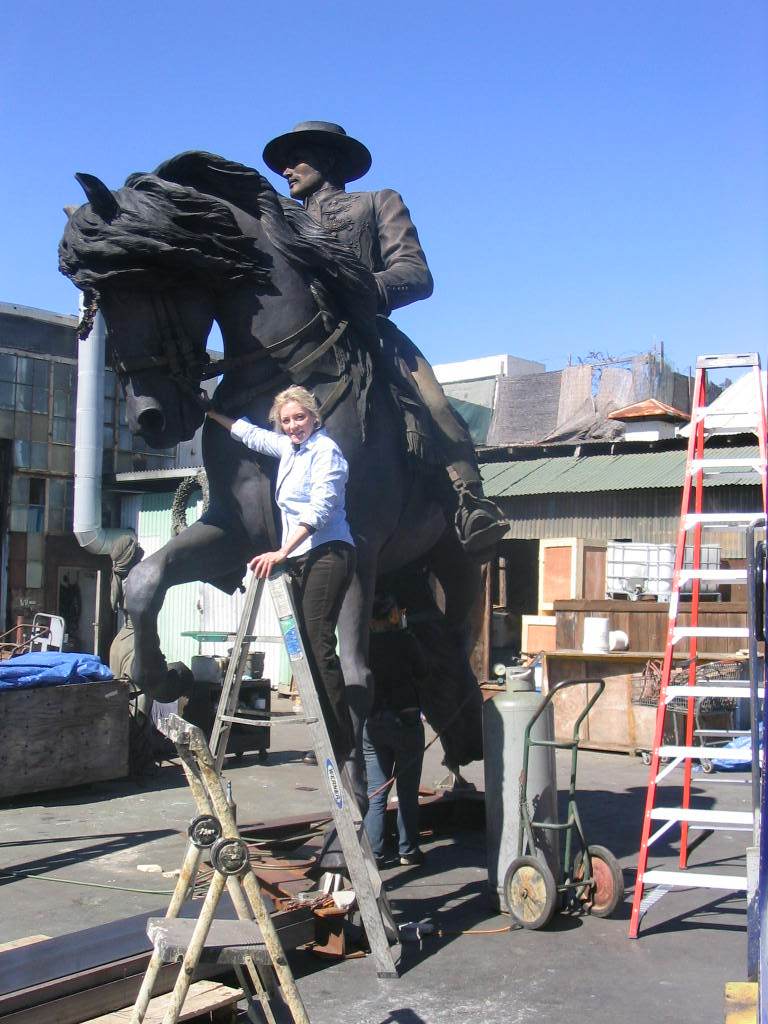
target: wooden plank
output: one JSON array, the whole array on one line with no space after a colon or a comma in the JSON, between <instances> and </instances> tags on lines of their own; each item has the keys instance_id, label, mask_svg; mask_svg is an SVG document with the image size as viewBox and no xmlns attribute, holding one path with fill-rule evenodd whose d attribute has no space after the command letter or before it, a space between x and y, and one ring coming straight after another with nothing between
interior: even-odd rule
<instances>
[{"instance_id":1,"label":"wooden plank","mask_svg":"<svg viewBox=\"0 0 768 1024\"><path fill-rule=\"evenodd\" d=\"M128 770L128 715L129 687L126 682L114 680L0 692L0 798L91 782L124 777Z\"/></svg>"},{"instance_id":2,"label":"wooden plank","mask_svg":"<svg viewBox=\"0 0 768 1024\"><path fill-rule=\"evenodd\" d=\"M727 982L725 986L725 1024L756 1024L757 1016L758 984L753 982Z\"/></svg>"},{"instance_id":3,"label":"wooden plank","mask_svg":"<svg viewBox=\"0 0 768 1024\"><path fill-rule=\"evenodd\" d=\"M2 1015L2 1024L78 1024L97 1015L133 1004L137 998L143 978L143 973L149 958L147 954L140 972L112 980L105 984L99 984L100 973L95 970L89 973L90 985L79 990ZM178 965L171 964L161 967L153 991L164 993L172 990L178 974ZM213 976L223 973L223 968L200 968L199 973L205 976Z\"/></svg>"},{"instance_id":4,"label":"wooden plank","mask_svg":"<svg viewBox=\"0 0 768 1024\"><path fill-rule=\"evenodd\" d=\"M204 1013L210 1013L230 1006L244 997L243 989L235 988L213 981L198 981L191 985L181 1013L178 1019L180 1024ZM163 1017L170 1003L170 994L165 994L151 999L143 1024L162 1024ZM133 1006L92 1018L83 1024L130 1024Z\"/></svg>"},{"instance_id":5,"label":"wooden plank","mask_svg":"<svg viewBox=\"0 0 768 1024\"><path fill-rule=\"evenodd\" d=\"M0 1020L14 1024L70 1024L129 1004L134 1000L150 955L151 945L146 936L147 917L164 916L166 907L162 907L140 915L55 938L31 947L14 949L0 956ZM283 948L292 949L311 941L314 936L314 918L310 910L302 908L272 914ZM218 918L234 918L234 909L225 893L217 911ZM201 901L189 901L182 907L182 917L196 917L200 914ZM168 988L172 987L176 972L168 974ZM204 971L209 977L219 972L214 969Z\"/></svg>"},{"instance_id":6,"label":"wooden plank","mask_svg":"<svg viewBox=\"0 0 768 1024\"><path fill-rule=\"evenodd\" d=\"M554 611L558 624L558 649L578 646L583 635L584 619L590 615L603 615L609 617L609 630L621 629L628 634L630 651L663 651L666 640L669 607L666 603L653 601L612 601L556 601ZM743 626L746 621L746 605L738 602L723 602L702 600L699 607L699 624L705 626ZM705 638L699 641L699 652L703 654L723 653L731 656L744 647L743 640L736 638ZM690 625L690 605L684 601L680 605L679 626ZM681 651L687 650L681 645Z\"/></svg>"},{"instance_id":7,"label":"wooden plank","mask_svg":"<svg viewBox=\"0 0 768 1024\"><path fill-rule=\"evenodd\" d=\"M24 937L0 944L0 954L15 949L20 948L44 941L49 940L50 936L43 934L38 934Z\"/></svg>"},{"instance_id":8,"label":"wooden plank","mask_svg":"<svg viewBox=\"0 0 768 1024\"><path fill-rule=\"evenodd\" d=\"M605 541L599 545L585 541L583 553L583 596L586 600L603 599L605 595L606 571L606 560L607 554Z\"/></svg>"}]
</instances>

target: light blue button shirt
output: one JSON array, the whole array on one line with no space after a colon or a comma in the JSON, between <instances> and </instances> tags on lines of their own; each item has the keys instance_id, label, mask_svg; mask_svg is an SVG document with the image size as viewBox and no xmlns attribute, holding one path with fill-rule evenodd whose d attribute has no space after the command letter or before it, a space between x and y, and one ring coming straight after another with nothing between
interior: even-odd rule
<instances>
[{"instance_id":1,"label":"light blue button shirt","mask_svg":"<svg viewBox=\"0 0 768 1024\"><path fill-rule=\"evenodd\" d=\"M354 546L345 511L345 492L348 475L348 465L338 445L321 429L317 430L296 449L286 435L277 433L250 423L247 419L237 419L231 428L231 435L251 449L260 453L279 458L275 498L281 514L283 544L301 523L313 530L310 536L293 550L290 557L295 557L330 541L342 541Z\"/></svg>"}]
</instances>

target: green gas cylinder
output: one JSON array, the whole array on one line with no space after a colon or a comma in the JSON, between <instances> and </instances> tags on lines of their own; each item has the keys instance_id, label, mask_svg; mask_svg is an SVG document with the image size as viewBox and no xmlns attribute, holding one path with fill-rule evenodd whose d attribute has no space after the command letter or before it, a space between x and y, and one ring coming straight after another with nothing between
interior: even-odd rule
<instances>
[{"instance_id":1,"label":"green gas cylinder","mask_svg":"<svg viewBox=\"0 0 768 1024\"><path fill-rule=\"evenodd\" d=\"M521 829L520 804L520 777L523 765L526 727L543 699L533 690L533 670L507 669L505 690L485 702L483 710L483 727L488 890L492 905L505 911L503 885L508 866L518 854L518 839ZM557 823L557 785L554 747L532 746L529 751L527 794L529 812L535 821ZM530 852L543 857L557 879L559 875L559 844L555 832L534 829L537 850ZM551 740L555 737L553 708L551 703L533 727L531 738Z\"/></svg>"}]
</instances>

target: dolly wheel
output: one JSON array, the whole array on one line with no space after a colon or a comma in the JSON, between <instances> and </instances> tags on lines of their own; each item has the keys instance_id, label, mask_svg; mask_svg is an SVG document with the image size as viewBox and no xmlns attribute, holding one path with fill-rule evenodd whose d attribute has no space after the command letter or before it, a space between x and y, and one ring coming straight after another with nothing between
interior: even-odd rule
<instances>
[{"instance_id":1,"label":"dolly wheel","mask_svg":"<svg viewBox=\"0 0 768 1024\"><path fill-rule=\"evenodd\" d=\"M554 877L546 863L532 856L522 856L512 861L506 873L504 881L504 895L510 914L517 924L528 929L539 929L545 927L550 921L557 905L557 889Z\"/></svg>"},{"instance_id":2,"label":"dolly wheel","mask_svg":"<svg viewBox=\"0 0 768 1024\"><path fill-rule=\"evenodd\" d=\"M614 912L624 894L623 874L619 863L611 851L601 845L590 845L588 848L594 885L585 887L579 891L579 896L583 899L591 914L598 917L608 917ZM574 880L584 877L584 860L583 853L578 853L574 869Z\"/></svg>"}]
</instances>

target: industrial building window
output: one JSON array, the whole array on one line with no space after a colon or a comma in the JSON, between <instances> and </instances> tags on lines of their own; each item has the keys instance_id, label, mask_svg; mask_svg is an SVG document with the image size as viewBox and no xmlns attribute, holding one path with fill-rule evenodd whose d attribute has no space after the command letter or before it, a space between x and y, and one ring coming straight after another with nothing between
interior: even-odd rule
<instances>
[{"instance_id":1,"label":"industrial building window","mask_svg":"<svg viewBox=\"0 0 768 1024\"><path fill-rule=\"evenodd\" d=\"M73 493L73 482L61 478L50 477L48 483L48 518L47 533L62 533L71 532L72 528Z\"/></svg>"},{"instance_id":2,"label":"industrial building window","mask_svg":"<svg viewBox=\"0 0 768 1024\"><path fill-rule=\"evenodd\" d=\"M49 400L49 364L47 360L13 355L8 353L0 353L0 408L13 409L21 413L34 413L47 415Z\"/></svg>"},{"instance_id":3,"label":"industrial building window","mask_svg":"<svg viewBox=\"0 0 768 1024\"><path fill-rule=\"evenodd\" d=\"M45 504L46 482L45 478L17 475L12 478L11 496L10 525L10 531L32 534L43 533L45 525Z\"/></svg>"},{"instance_id":4,"label":"industrial building window","mask_svg":"<svg viewBox=\"0 0 768 1024\"><path fill-rule=\"evenodd\" d=\"M74 445L75 437L75 420L76 396L75 367L70 364L56 363L53 369L53 398L51 434L52 441L56 444Z\"/></svg>"}]
</instances>

